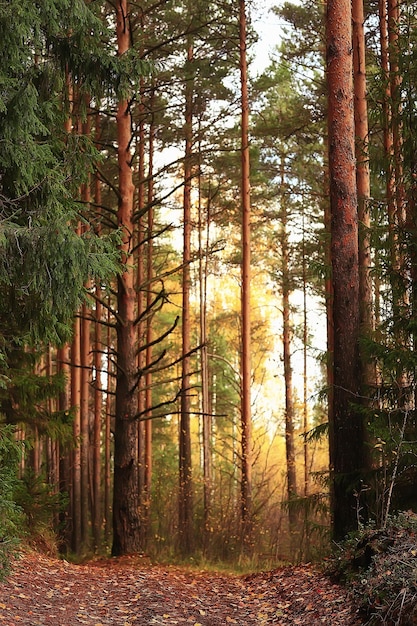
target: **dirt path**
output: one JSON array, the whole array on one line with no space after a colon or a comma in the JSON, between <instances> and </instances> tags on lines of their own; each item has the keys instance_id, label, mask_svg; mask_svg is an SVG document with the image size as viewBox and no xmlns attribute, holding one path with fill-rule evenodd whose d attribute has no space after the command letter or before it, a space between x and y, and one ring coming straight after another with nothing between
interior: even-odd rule
<instances>
[{"instance_id":1,"label":"dirt path","mask_svg":"<svg viewBox=\"0 0 417 626\"><path fill-rule=\"evenodd\" d=\"M309 566L280 569L272 572L242 577L191 571L178 568L147 565L141 558L110 559L79 566L31 553L18 560L8 581L0 584L0 625L13 626L77 626L81 624L92 626L146 626L153 625L216 626L234 624L245 626L273 624L315 626L352 626L360 623L355 617L355 612L347 597L346 592Z\"/></svg>"}]
</instances>

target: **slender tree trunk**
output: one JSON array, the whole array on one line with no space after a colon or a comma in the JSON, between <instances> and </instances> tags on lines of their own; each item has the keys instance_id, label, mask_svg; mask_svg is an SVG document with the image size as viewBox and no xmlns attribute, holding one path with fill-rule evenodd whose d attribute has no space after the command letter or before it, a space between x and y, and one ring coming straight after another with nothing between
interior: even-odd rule
<instances>
[{"instance_id":1,"label":"slender tree trunk","mask_svg":"<svg viewBox=\"0 0 417 626\"><path fill-rule=\"evenodd\" d=\"M241 425L241 452L242 458L241 495L241 516L243 539L245 543L250 543L252 531L251 525L252 509L252 435L251 412L251 327L250 304L251 259L250 252L251 224L249 141L248 133L249 125L249 109L246 46L247 46L246 29L246 9L244 0L240 0L239 7L240 37L239 35L240 49L241 110L241 191L242 213L242 278L241 311L242 319L241 374L242 378Z\"/></svg>"},{"instance_id":2,"label":"slender tree trunk","mask_svg":"<svg viewBox=\"0 0 417 626\"><path fill-rule=\"evenodd\" d=\"M122 232L121 250L125 269L118 278L117 299L117 360L116 409L114 439L113 537L112 555L120 555L138 552L141 546L138 481L138 458L137 425L135 417L137 413L136 391L138 378L137 365L137 336L135 322L136 301L135 274L133 263L134 203L134 190L131 153L132 127L130 107L127 99L121 99L118 103L116 117L118 150L119 190L118 222ZM119 57L128 52L131 40L127 0L119 0L116 4L116 27L118 51Z\"/></svg>"},{"instance_id":3,"label":"slender tree trunk","mask_svg":"<svg viewBox=\"0 0 417 626\"><path fill-rule=\"evenodd\" d=\"M57 350L58 371L65 376L65 383L63 391L59 394L58 407L60 411L69 412L70 406L71 391L70 368L70 346L66 344ZM70 461L71 453L63 445L60 449L59 471L60 483L60 494L71 495L71 480ZM65 552L71 544L71 532L70 523L71 515L70 502L66 508L61 510L60 515L60 520L59 543L60 551Z\"/></svg>"},{"instance_id":4,"label":"slender tree trunk","mask_svg":"<svg viewBox=\"0 0 417 626\"><path fill-rule=\"evenodd\" d=\"M94 367L95 373L94 396L93 441L93 488L92 499L93 503L92 518L92 527L95 551L99 552L101 547L103 514L103 508L101 478L102 474L101 449L102 421L103 398L102 389L102 352L103 348L102 333L102 318L103 308L101 304L102 292L101 286L98 282L95 287L96 297L95 317L94 330ZM98 176L95 176L95 185L94 196L96 206L100 207L102 202L101 191L101 185ZM96 120L96 127L95 132L97 142L100 138L100 117L97 113Z\"/></svg>"},{"instance_id":5,"label":"slender tree trunk","mask_svg":"<svg viewBox=\"0 0 417 626\"><path fill-rule=\"evenodd\" d=\"M190 406L190 360L191 338L190 315L190 294L191 276L190 272L191 252L191 204L193 133L192 129L193 115L193 80L192 73L193 49L191 39L188 44L187 59L188 72L186 78L185 97L186 101L185 118L185 148L184 171L184 196L183 200L184 220L183 247L182 309L182 374L181 407L179 441L179 545L182 554L188 554L192 551L193 537L192 525L193 519L191 451Z\"/></svg>"},{"instance_id":6,"label":"slender tree trunk","mask_svg":"<svg viewBox=\"0 0 417 626\"><path fill-rule=\"evenodd\" d=\"M147 235L147 290L146 305L148 312L148 316L146 322L146 346L145 365L146 369L145 378L145 407L146 411L145 432L145 436L144 440L145 446L144 463L145 467L144 478L144 510L145 538L149 539L150 529L151 498L152 482L152 408L153 403L152 390L152 371L151 366L153 358L153 352L152 345L154 336L152 323L153 318L150 313L152 302L153 268L153 252L154 218L153 204L154 198L154 174L153 170L155 125L152 117L149 132L148 171L148 188L147 199L148 211L147 216L148 220ZM152 90L150 101L150 109L153 110L154 100L154 94Z\"/></svg>"},{"instance_id":7,"label":"slender tree trunk","mask_svg":"<svg viewBox=\"0 0 417 626\"><path fill-rule=\"evenodd\" d=\"M72 549L77 555L80 551L81 547L81 458L81 450L80 446L81 430L80 414L81 394L81 320L77 314L74 321L74 326L72 343L71 348L71 404L73 408L74 415L73 422L73 435L75 443L75 447L73 451L72 468L72 504L71 508L72 530Z\"/></svg>"},{"instance_id":8,"label":"slender tree trunk","mask_svg":"<svg viewBox=\"0 0 417 626\"><path fill-rule=\"evenodd\" d=\"M388 27L387 0L379 0L379 20L380 34L381 56L381 67L385 81L385 91L383 103L383 121L384 151L388 170L386 188L388 216L391 234L391 238L393 238L393 229L395 218L395 180L393 158L393 146L391 104L391 89L389 77L389 46ZM391 251L395 246L391 245Z\"/></svg>"},{"instance_id":9,"label":"slender tree trunk","mask_svg":"<svg viewBox=\"0 0 417 626\"><path fill-rule=\"evenodd\" d=\"M362 416L354 404L359 401L360 385L359 333L360 327L357 202L355 164L353 93L353 63L352 58L351 5L350 0L328 0L326 20L327 47L328 117L330 194L332 228L331 241L333 284L334 361L334 384L332 421L330 425L330 456L332 531L334 539L339 539L351 530L358 527L358 502L355 498L355 491L359 490L360 473L364 463L364 432Z\"/></svg>"},{"instance_id":10,"label":"slender tree trunk","mask_svg":"<svg viewBox=\"0 0 417 626\"><path fill-rule=\"evenodd\" d=\"M390 276L392 299L395 338L398 345L405 345L409 339L404 331L401 321L404 315L404 311L409 305L409 296L406 285L409 280L407 264L403 245L401 238L405 229L406 219L406 207L403 174L403 132L401 118L401 77L399 71L399 63L398 32L401 2L397 0L386 0L387 3L380 1L381 57L382 66L387 79L387 84L384 105L385 120L384 141L388 166L387 187L387 198L390 240L390 249L392 270ZM408 386L407 377L400 363L397 373L397 382L399 393L399 404L404 406L403 389Z\"/></svg>"},{"instance_id":11,"label":"slender tree trunk","mask_svg":"<svg viewBox=\"0 0 417 626\"><path fill-rule=\"evenodd\" d=\"M204 225L203 215L201 185L201 164L199 164L199 212L198 223L199 245L199 289L200 297L199 318L201 375L201 401L202 423L203 470L204 529L205 537L205 547L207 546L210 533L210 523L212 504L213 475L212 458L212 419L210 407L208 350L207 315L207 268L210 228L210 191L208 195L206 221ZM205 229L205 243L203 236L203 229ZM199 156L202 150L199 149Z\"/></svg>"},{"instance_id":12,"label":"slender tree trunk","mask_svg":"<svg viewBox=\"0 0 417 626\"><path fill-rule=\"evenodd\" d=\"M356 174L358 205L359 233L359 267L361 314L361 333L370 336L374 326L372 308L373 300L372 296L370 238L370 213L369 209L370 189L369 156L369 141L366 78L365 49L364 18L363 0L352 0L352 7L353 61L354 71L354 107L356 150ZM369 386L375 383L375 372L373 367L363 359L363 370L365 377L365 384Z\"/></svg>"},{"instance_id":13,"label":"slender tree trunk","mask_svg":"<svg viewBox=\"0 0 417 626\"><path fill-rule=\"evenodd\" d=\"M144 81L141 77L140 86L141 101L139 107L139 131L138 136L139 140L138 151L138 212L139 216L137 234L137 283L138 317L139 321L137 330L138 334L138 347L143 344L146 331L145 326L147 322L143 317L145 306L144 283L145 274L144 261L145 229L143 212L145 205L145 109L143 101L144 95ZM144 501L147 497L144 495L145 481L145 469L146 465L145 454L145 423L142 421L138 421L138 432L139 488L141 511L142 537L145 531L145 516L144 509L146 505ZM138 414L143 415L145 410L145 402L146 390L139 386L137 397L137 404ZM145 361L144 351L139 349L137 357L137 363L139 372L144 371Z\"/></svg>"},{"instance_id":14,"label":"slender tree trunk","mask_svg":"<svg viewBox=\"0 0 417 626\"><path fill-rule=\"evenodd\" d=\"M302 273L303 295L303 432L304 436L303 443L304 481L303 489L304 497L307 497L309 492L309 457L308 442L306 436L309 430L308 394L308 332L307 287L307 267L306 244L305 216L303 211L303 230L302 253Z\"/></svg>"},{"instance_id":15,"label":"slender tree trunk","mask_svg":"<svg viewBox=\"0 0 417 626\"><path fill-rule=\"evenodd\" d=\"M107 365L106 369L107 373L107 389L105 403L104 445L104 510L105 526L104 531L106 544L110 543L112 528L112 513L111 490L112 485L111 474L111 418L114 408L112 400L114 390L113 385L114 375L113 358L112 342L113 344L112 330L110 324L110 309L107 310L107 323L106 344L107 350L106 361Z\"/></svg>"},{"instance_id":16,"label":"slender tree trunk","mask_svg":"<svg viewBox=\"0 0 417 626\"><path fill-rule=\"evenodd\" d=\"M399 69L399 36L398 32L399 26L401 0L388 0L388 42L390 90L391 94L391 122L393 143L392 147L393 151L394 163L395 188L396 220L400 229L405 225L405 195L403 175L403 131L401 119L401 83L402 81Z\"/></svg>"},{"instance_id":17,"label":"slender tree trunk","mask_svg":"<svg viewBox=\"0 0 417 626\"><path fill-rule=\"evenodd\" d=\"M88 550L90 542L90 485L89 461L90 451L90 408L89 404L90 396L91 359L90 322L88 318L90 311L85 304L81 310L81 373L81 393L80 416L81 440L80 439L81 469L81 545L83 550Z\"/></svg>"},{"instance_id":18,"label":"slender tree trunk","mask_svg":"<svg viewBox=\"0 0 417 626\"><path fill-rule=\"evenodd\" d=\"M91 372L91 355L90 322L89 318L91 313L89 307L84 302L81 309L81 348L80 352L81 364L81 398L80 411L81 439L80 443L81 449L81 543L84 550L89 549L90 539L90 491L89 487L90 483L89 479L90 433L90 394ZM82 186L81 197L85 207L89 206L91 200L90 177L88 181ZM91 136L91 130L90 115L87 115L87 121L83 125L83 134L87 136ZM88 109L90 99L86 98L85 104Z\"/></svg>"},{"instance_id":19,"label":"slender tree trunk","mask_svg":"<svg viewBox=\"0 0 417 626\"><path fill-rule=\"evenodd\" d=\"M47 446L47 477L51 492L55 496L59 495L59 485L60 481L59 472L59 440L48 436L46 444ZM46 355L46 365L48 378L52 378L54 374L54 356L55 350L50 346L48 345ZM59 399L50 397L48 400L48 410L51 414L59 408ZM59 512L55 509L53 513L52 521L54 530L59 528Z\"/></svg>"},{"instance_id":20,"label":"slender tree trunk","mask_svg":"<svg viewBox=\"0 0 417 626\"><path fill-rule=\"evenodd\" d=\"M354 113L356 145L356 176L358 203L359 237L359 278L360 308L360 330L362 337L370 337L374 329L373 296L372 291L371 264L371 250L370 231L371 223L369 202L370 198L369 141L366 75L365 39L364 24L364 13L363 0L352 0L353 65L354 69ZM363 387L366 397L369 397L369 390L376 385L376 369L362 349L361 354L361 370L363 374ZM372 471L371 445L366 445L364 449L367 471ZM371 399L365 403L371 406ZM363 432L367 439L369 434Z\"/></svg>"},{"instance_id":21,"label":"slender tree trunk","mask_svg":"<svg viewBox=\"0 0 417 626\"><path fill-rule=\"evenodd\" d=\"M282 295L283 329L283 353L285 396L285 433L287 476L287 497L289 509L289 528L292 539L296 530L298 521L298 516L292 502L297 495L296 461L295 454L294 417L293 389L292 376L291 352L292 332L290 295L291 291L289 268L289 247L287 225L288 227L288 219L284 197L281 202L281 233L280 237L281 249ZM282 157L281 168L281 188L284 193L284 160Z\"/></svg>"}]
</instances>

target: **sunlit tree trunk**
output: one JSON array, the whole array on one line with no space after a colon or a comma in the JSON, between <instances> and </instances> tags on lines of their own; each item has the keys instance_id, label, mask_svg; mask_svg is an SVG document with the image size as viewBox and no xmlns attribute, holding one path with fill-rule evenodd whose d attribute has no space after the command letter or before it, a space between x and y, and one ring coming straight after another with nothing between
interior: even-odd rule
<instances>
[{"instance_id":1,"label":"sunlit tree trunk","mask_svg":"<svg viewBox=\"0 0 417 626\"><path fill-rule=\"evenodd\" d=\"M135 273L133 264L134 204L134 191L131 148L132 134L131 110L128 100L121 98L118 103L116 116L118 149L119 189L118 223L122 233L121 251L125 267L123 273L118 276L117 297L117 360L116 405L114 440L113 536L112 554L119 555L138 552L141 546L138 479L137 413L136 391L137 381L137 336L135 322L136 304ZM116 4L116 27L118 56L127 55L131 42L127 0L119 0Z\"/></svg>"},{"instance_id":2,"label":"sunlit tree trunk","mask_svg":"<svg viewBox=\"0 0 417 626\"><path fill-rule=\"evenodd\" d=\"M285 433L287 477L287 497L289 508L289 525L291 536L295 532L297 524L297 515L292 503L297 494L296 460L295 453L294 409L293 394L293 388L291 354L292 336L291 309L290 297L291 291L291 283L289 269L288 219L284 189L284 156L281 160L281 186L282 196L280 210L281 231L279 236L281 252L282 309L283 321L283 354L285 397Z\"/></svg>"},{"instance_id":3,"label":"sunlit tree trunk","mask_svg":"<svg viewBox=\"0 0 417 626\"><path fill-rule=\"evenodd\" d=\"M241 270L242 278L241 311L242 319L241 374L242 378L241 425L241 461L242 465L241 488L241 515L243 538L245 543L250 542L252 505L252 435L251 412L251 327L250 304L251 259L250 252L251 222L249 140L248 134L249 124L249 109L246 47L247 43L246 32L246 9L244 0L239 1L239 21L240 31L239 38L240 60L241 100L241 191L242 213L242 266Z\"/></svg>"},{"instance_id":4,"label":"sunlit tree trunk","mask_svg":"<svg viewBox=\"0 0 417 626\"><path fill-rule=\"evenodd\" d=\"M308 394L308 313L307 290L307 265L306 240L305 216L303 211L302 219L303 223L302 259L302 279L303 301L303 432L304 436L303 443L304 486L303 489L304 497L308 496L310 479L309 466L309 453L307 437L306 436L309 430Z\"/></svg>"},{"instance_id":5,"label":"sunlit tree trunk","mask_svg":"<svg viewBox=\"0 0 417 626\"><path fill-rule=\"evenodd\" d=\"M350 0L329 0L327 6L326 34L327 40L328 122L331 220L331 244L333 291L334 355L333 362L334 380L332 420L330 424L330 456L332 531L334 538L338 539L358 527L358 502L355 498L364 461L364 432L362 415L353 404L359 401L360 383L359 335L360 325L357 200L356 187L353 96L353 65L352 54L351 5Z\"/></svg>"}]
</instances>

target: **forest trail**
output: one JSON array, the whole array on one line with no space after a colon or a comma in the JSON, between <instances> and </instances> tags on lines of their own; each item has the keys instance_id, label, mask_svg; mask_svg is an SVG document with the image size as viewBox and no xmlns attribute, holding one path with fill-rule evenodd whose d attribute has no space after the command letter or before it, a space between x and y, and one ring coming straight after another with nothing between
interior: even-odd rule
<instances>
[{"instance_id":1,"label":"forest trail","mask_svg":"<svg viewBox=\"0 0 417 626\"><path fill-rule=\"evenodd\" d=\"M217 626L239 625L244 626L273 624L315 626L352 626L360 623L345 590L332 582L311 566L285 567L271 572L242 576L232 576L214 573L198 572L176 567L155 566L138 557L100 560L83 565L77 565L33 553L25 554L15 562L12 573L6 582L0 584L0 625L13 626L77 626L82 624L92 626L148 626L152 625Z\"/></svg>"}]
</instances>

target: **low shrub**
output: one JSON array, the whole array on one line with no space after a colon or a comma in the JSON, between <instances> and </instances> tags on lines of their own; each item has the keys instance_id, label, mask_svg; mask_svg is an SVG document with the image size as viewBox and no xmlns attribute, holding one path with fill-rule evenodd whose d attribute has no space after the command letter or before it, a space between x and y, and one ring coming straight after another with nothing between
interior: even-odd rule
<instances>
[{"instance_id":1,"label":"low shrub","mask_svg":"<svg viewBox=\"0 0 417 626\"><path fill-rule=\"evenodd\" d=\"M369 626L383 625L410 626L417 626L417 515L412 512L403 512L389 518L384 528L379 528L369 525L347 539L328 562L327 572L349 587L363 617Z\"/></svg>"}]
</instances>

